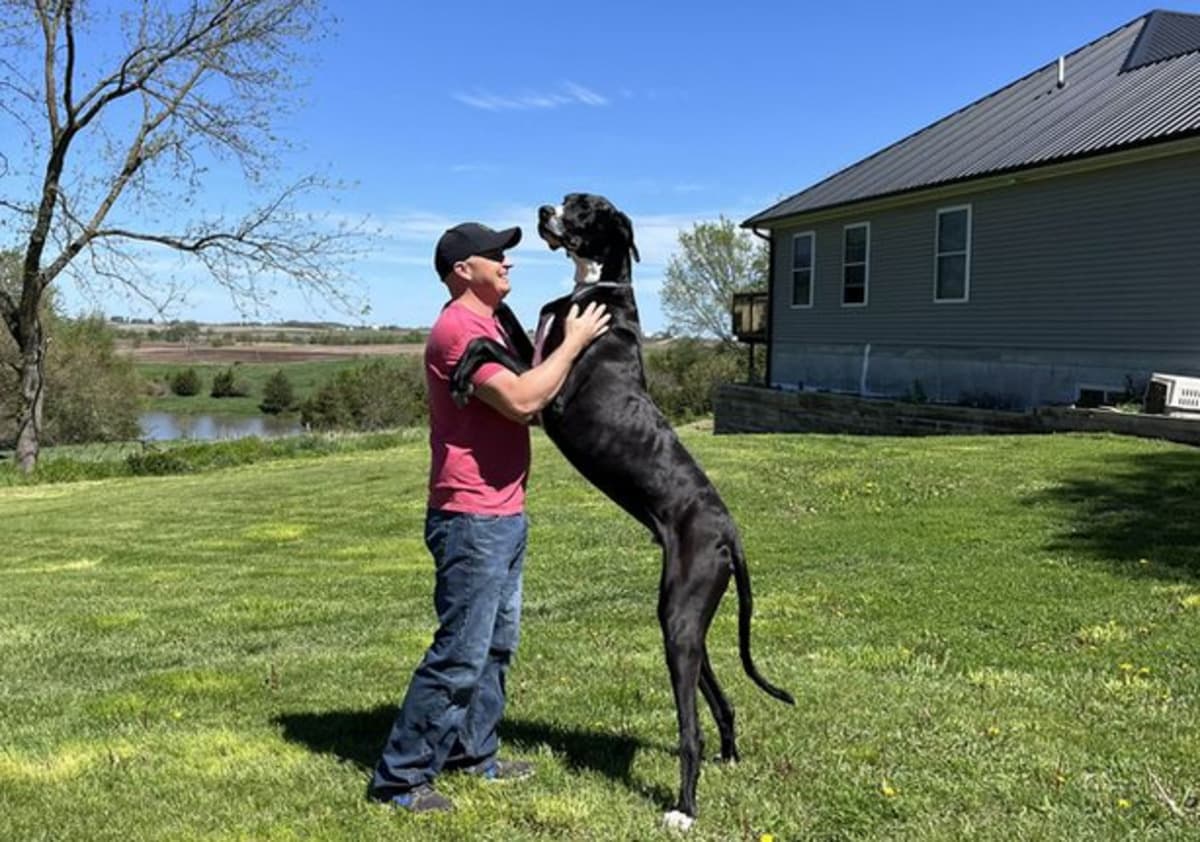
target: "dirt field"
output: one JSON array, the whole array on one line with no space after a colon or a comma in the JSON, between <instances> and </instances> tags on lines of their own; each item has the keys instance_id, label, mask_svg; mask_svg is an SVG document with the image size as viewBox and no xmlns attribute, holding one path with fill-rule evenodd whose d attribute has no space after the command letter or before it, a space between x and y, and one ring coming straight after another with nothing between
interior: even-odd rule
<instances>
[{"instance_id":1,"label":"dirt field","mask_svg":"<svg viewBox=\"0 0 1200 842\"><path fill-rule=\"evenodd\" d=\"M391 356L421 353L424 347L419 344L370 345L307 345L280 343L239 344L214 348L204 344L196 344L143 342L137 348L131 343L119 343L118 348L139 363L162 363L227 364L236 362L249 363L283 363L353 359L357 357Z\"/></svg>"}]
</instances>

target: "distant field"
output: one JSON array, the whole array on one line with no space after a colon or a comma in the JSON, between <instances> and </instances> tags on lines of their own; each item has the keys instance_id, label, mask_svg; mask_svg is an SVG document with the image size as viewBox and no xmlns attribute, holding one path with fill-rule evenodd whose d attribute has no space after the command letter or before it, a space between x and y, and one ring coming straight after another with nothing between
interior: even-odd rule
<instances>
[{"instance_id":1,"label":"distant field","mask_svg":"<svg viewBox=\"0 0 1200 842\"><path fill-rule=\"evenodd\" d=\"M261 414L258 404L262 401L264 384L277 370L283 370L292 384L297 401L302 401L309 396L323 383L334 376L338 371L362 364L362 358L343 357L330 359L237 363L236 368L237 380L246 386L248 393L245 397L212 398L210 392L214 376L232 365L234 361L219 363L187 360L172 364L159 362L138 364L137 369L145 379L152 381L166 381L177 372L186 368L195 368L201 379L201 392L187 398L168 393L161 396L147 398L146 410L191 415L209 414L253 416Z\"/></svg>"},{"instance_id":2,"label":"distant field","mask_svg":"<svg viewBox=\"0 0 1200 842\"><path fill-rule=\"evenodd\" d=\"M139 372L148 381L166 382L179 371L192 367L201 376L201 393L188 398L169 393L146 398L146 410L191 415L211 414L248 416L259 415L264 383L278 370L283 370L291 382L298 402L302 401L340 370L355 367L371 357L412 357L424 350L420 343L378 345L335 345L288 343L243 343L213 347L205 343L159 342L134 343L123 340L117 347L133 359ZM231 366L236 366L238 380L245 385L248 393L245 397L211 398L210 391L214 375Z\"/></svg>"},{"instance_id":3,"label":"distant field","mask_svg":"<svg viewBox=\"0 0 1200 842\"><path fill-rule=\"evenodd\" d=\"M176 365L250 363L284 364L330 360L345 360L357 357L391 356L421 353L423 346L418 343L375 345L328 345L284 343L255 343L230 345L218 347L198 343L190 344L171 342L145 342L135 345L130 342L121 342L118 347L139 363L167 363Z\"/></svg>"}]
</instances>

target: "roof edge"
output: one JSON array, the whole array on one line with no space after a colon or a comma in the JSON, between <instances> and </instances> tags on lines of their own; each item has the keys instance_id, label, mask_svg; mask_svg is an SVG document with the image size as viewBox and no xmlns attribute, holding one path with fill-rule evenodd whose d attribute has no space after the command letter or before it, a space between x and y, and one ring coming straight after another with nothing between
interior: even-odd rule
<instances>
[{"instance_id":1,"label":"roof edge","mask_svg":"<svg viewBox=\"0 0 1200 842\"><path fill-rule=\"evenodd\" d=\"M964 112L1057 65L1058 57L1040 66L1011 82L974 100L927 125L844 167L777 202L742 223L742 227L747 227L752 220L768 215L772 210L788 203L808 192L876 158L934 128ZM1150 11L1138 16L1062 56L1069 58L1125 30L1141 21L1146 22L1154 12ZM864 201L893 194L877 194L857 201ZM911 190L925 189L939 185L924 185ZM829 206L810 210L820 210Z\"/></svg>"},{"instance_id":2,"label":"roof edge","mask_svg":"<svg viewBox=\"0 0 1200 842\"><path fill-rule=\"evenodd\" d=\"M967 186L973 183L1014 177L1022 173L1042 174L1046 178L1055 177L1061 173L1044 173L1044 171L1119 156L1128 156L1148 150L1181 144L1187 147L1179 150L1167 149L1149 158L1166 157L1193 151L1189 142L1200 137L1200 128L1175 135L1136 142L1117 147L1112 147L1044 161L1034 165L1015 166L950 180L893 191L775 216L765 216L766 211L748 218L738 225L742 228L749 229L777 227L792 220L818 215L824 215L878 202L893 202L904 197L913 197L913 201L918 201L920 194ZM1113 161L1110 166L1120 165L1121 161ZM1194 151L1200 151L1199 144Z\"/></svg>"}]
</instances>

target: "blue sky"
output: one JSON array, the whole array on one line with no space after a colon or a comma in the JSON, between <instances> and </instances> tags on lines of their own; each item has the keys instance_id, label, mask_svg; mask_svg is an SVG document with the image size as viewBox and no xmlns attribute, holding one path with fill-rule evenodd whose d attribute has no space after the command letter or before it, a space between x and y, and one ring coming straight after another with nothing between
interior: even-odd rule
<instances>
[{"instance_id":1,"label":"blue sky","mask_svg":"<svg viewBox=\"0 0 1200 842\"><path fill-rule=\"evenodd\" d=\"M657 292L679 231L722 214L739 221L1151 10L1151 6L1119 0L982 3L917 2L816 4L766 1L749 4L687 2L517 3L419 3L355 0L337 5L338 27L316 46L311 65L301 68L303 101L283 126L297 150L284 157L287 169L318 171L353 184L338 200L338 213L367 218L381 233L353 269L372 311L365 321L423 327L431 323L446 296L431 267L432 246L442 229L469 218L497 227L521 224L527 236L514 252L512 304L523 320L532 323L539 305L569 288L570 263L545 248L534 232L535 209L574 191L601 192L632 216L643 260L634 271L644 329L650 334L665 327ZM210 321L233 320L239 315L223 292L198 282L172 316ZM284 294L265 318L341 317L296 295ZM63 289L70 309L99 308L110 314L137 312L121 298L89 297ZM1197 14L1200 3L1188 1L1167 8Z\"/></svg>"}]
</instances>

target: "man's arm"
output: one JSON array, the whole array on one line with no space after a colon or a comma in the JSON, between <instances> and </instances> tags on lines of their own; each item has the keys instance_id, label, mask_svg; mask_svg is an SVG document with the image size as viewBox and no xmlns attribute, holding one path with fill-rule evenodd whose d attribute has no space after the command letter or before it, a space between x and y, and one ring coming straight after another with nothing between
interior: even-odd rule
<instances>
[{"instance_id":1,"label":"man's arm","mask_svg":"<svg viewBox=\"0 0 1200 842\"><path fill-rule=\"evenodd\" d=\"M574 361L589 343L607 331L610 317L603 305L592 302L581 314L574 304L565 320L563 342L540 364L519 375L505 369L500 371L475 388L475 396L507 418L522 423L529 423L537 413L549 403L563 386Z\"/></svg>"}]
</instances>

